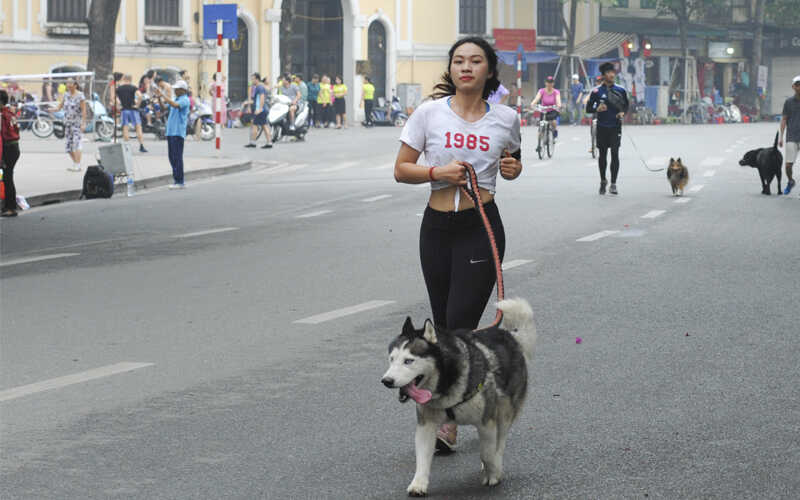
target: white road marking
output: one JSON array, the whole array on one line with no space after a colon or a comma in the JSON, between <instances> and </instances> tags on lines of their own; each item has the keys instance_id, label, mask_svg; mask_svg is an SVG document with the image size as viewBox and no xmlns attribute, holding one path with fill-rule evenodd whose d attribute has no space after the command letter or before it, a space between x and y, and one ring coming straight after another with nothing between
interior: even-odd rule
<instances>
[{"instance_id":1,"label":"white road marking","mask_svg":"<svg viewBox=\"0 0 800 500\"><path fill-rule=\"evenodd\" d=\"M56 254L46 255L41 256L27 257L9 260L0 262L0 267L22 264L55 259L76 256L81 254L78 253L60 253Z\"/></svg>"},{"instance_id":2,"label":"white road marking","mask_svg":"<svg viewBox=\"0 0 800 500\"><path fill-rule=\"evenodd\" d=\"M654 157L647 160L646 162L648 166L653 165L660 165L667 164L669 160L669 158L664 156L657 156L659 157Z\"/></svg>"},{"instance_id":3,"label":"white road marking","mask_svg":"<svg viewBox=\"0 0 800 500\"><path fill-rule=\"evenodd\" d=\"M696 185L695 185L690 188L689 187L689 192L693 192L694 193L698 192L704 188L704 185L700 184Z\"/></svg>"},{"instance_id":4,"label":"white road marking","mask_svg":"<svg viewBox=\"0 0 800 500\"><path fill-rule=\"evenodd\" d=\"M719 166L723 164L725 160L723 159L725 158L715 157L710 157L712 158L707 158L703 160L700 164L700 166L705 167Z\"/></svg>"},{"instance_id":5,"label":"white road marking","mask_svg":"<svg viewBox=\"0 0 800 500\"><path fill-rule=\"evenodd\" d=\"M645 215L641 216L641 218L646 219L654 219L660 216L666 212L665 210L652 210L645 214Z\"/></svg>"},{"instance_id":6,"label":"white road marking","mask_svg":"<svg viewBox=\"0 0 800 500\"><path fill-rule=\"evenodd\" d=\"M360 304L335 310L294 321L294 323L307 324L316 324L350 315L395 303L395 301L378 300L374 300Z\"/></svg>"},{"instance_id":7,"label":"white road marking","mask_svg":"<svg viewBox=\"0 0 800 500\"><path fill-rule=\"evenodd\" d=\"M359 162L355 161L351 161L347 162L344 162L325 169L321 169L320 172L335 172L351 168L359 164Z\"/></svg>"},{"instance_id":8,"label":"white road marking","mask_svg":"<svg viewBox=\"0 0 800 500\"><path fill-rule=\"evenodd\" d=\"M225 227L221 228L213 229L201 231L175 235L174 238L187 238L207 235L238 230L238 227Z\"/></svg>"},{"instance_id":9,"label":"white road marking","mask_svg":"<svg viewBox=\"0 0 800 500\"><path fill-rule=\"evenodd\" d=\"M368 198L362 200L362 202L372 202L384 199L390 198L393 196L388 194L382 194L384 195L379 195Z\"/></svg>"},{"instance_id":10,"label":"white road marking","mask_svg":"<svg viewBox=\"0 0 800 500\"><path fill-rule=\"evenodd\" d=\"M691 198L685 197L680 197L674 201L674 203L681 204L689 203L691 200Z\"/></svg>"},{"instance_id":11,"label":"white road marking","mask_svg":"<svg viewBox=\"0 0 800 500\"><path fill-rule=\"evenodd\" d=\"M414 187L419 188L427 188L431 185L430 184L429 182L424 182L426 183L422 183L414 185Z\"/></svg>"},{"instance_id":12,"label":"white road marking","mask_svg":"<svg viewBox=\"0 0 800 500\"><path fill-rule=\"evenodd\" d=\"M330 210L320 210L312 212L301 215L296 216L296 218L309 218L327 214L333 212Z\"/></svg>"},{"instance_id":13,"label":"white road marking","mask_svg":"<svg viewBox=\"0 0 800 500\"><path fill-rule=\"evenodd\" d=\"M153 363L121 362L118 363L73 374L46 380L0 391L0 402L6 401L49 390L61 388L75 384L135 370L151 366L153 366Z\"/></svg>"},{"instance_id":14,"label":"white road marking","mask_svg":"<svg viewBox=\"0 0 800 500\"><path fill-rule=\"evenodd\" d=\"M502 270L504 271L527 264L533 262L530 260L521 259L517 259L506 262L502 264Z\"/></svg>"},{"instance_id":15,"label":"white road marking","mask_svg":"<svg viewBox=\"0 0 800 500\"><path fill-rule=\"evenodd\" d=\"M703 176L706 177L712 177L714 176L716 171L714 170L708 170L704 172Z\"/></svg>"},{"instance_id":16,"label":"white road marking","mask_svg":"<svg viewBox=\"0 0 800 500\"><path fill-rule=\"evenodd\" d=\"M393 169L395 165L394 161L391 163L383 164L381 165L369 168L368 170L384 170Z\"/></svg>"},{"instance_id":17,"label":"white road marking","mask_svg":"<svg viewBox=\"0 0 800 500\"><path fill-rule=\"evenodd\" d=\"M723 151L728 154L733 152L734 150L733 148L729 148Z\"/></svg>"},{"instance_id":18,"label":"white road marking","mask_svg":"<svg viewBox=\"0 0 800 500\"><path fill-rule=\"evenodd\" d=\"M580 242L590 242L598 240L617 233L620 231L612 230L605 230L600 232L596 233L580 238L575 241Z\"/></svg>"}]
</instances>

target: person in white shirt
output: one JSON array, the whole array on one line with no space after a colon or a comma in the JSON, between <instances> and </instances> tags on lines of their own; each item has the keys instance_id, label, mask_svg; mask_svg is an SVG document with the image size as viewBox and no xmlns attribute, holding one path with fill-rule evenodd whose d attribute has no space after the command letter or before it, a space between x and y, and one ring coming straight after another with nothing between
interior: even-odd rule
<instances>
[{"instance_id":1,"label":"person in white shirt","mask_svg":"<svg viewBox=\"0 0 800 500\"><path fill-rule=\"evenodd\" d=\"M508 180L516 179L521 174L520 147L520 122L516 111L508 106L487 103L487 97L499 87L496 53L482 37L468 37L458 41L450 48L448 68L441 81L435 88L431 101L424 103L412 113L401 134L401 145L395 164L394 175L397 182L412 184L431 183L431 192L420 230L420 259L436 327L448 329L476 329L497 280L488 238L472 199L460 195L460 186L467 185L465 164L472 165L477 175L481 199L493 230L501 260L505 249L504 229L494 198L497 174ZM438 432L437 449L442 452L453 451L456 439L456 425L446 424Z\"/></svg>"}]
</instances>

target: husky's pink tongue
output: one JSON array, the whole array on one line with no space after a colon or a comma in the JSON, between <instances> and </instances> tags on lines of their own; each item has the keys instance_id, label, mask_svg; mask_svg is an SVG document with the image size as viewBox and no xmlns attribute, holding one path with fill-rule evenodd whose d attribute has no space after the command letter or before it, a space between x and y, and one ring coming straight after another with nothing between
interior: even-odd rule
<instances>
[{"instance_id":1,"label":"husky's pink tongue","mask_svg":"<svg viewBox=\"0 0 800 500\"><path fill-rule=\"evenodd\" d=\"M432 399L432 395L431 391L417 388L413 381L404 387L406 394L419 404L424 404L428 402Z\"/></svg>"}]
</instances>

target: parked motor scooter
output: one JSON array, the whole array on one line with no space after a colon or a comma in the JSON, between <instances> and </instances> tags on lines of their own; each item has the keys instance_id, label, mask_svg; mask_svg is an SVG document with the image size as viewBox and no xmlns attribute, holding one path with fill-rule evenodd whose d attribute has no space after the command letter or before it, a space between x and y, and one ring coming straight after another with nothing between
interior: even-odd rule
<instances>
[{"instance_id":1,"label":"parked motor scooter","mask_svg":"<svg viewBox=\"0 0 800 500\"><path fill-rule=\"evenodd\" d=\"M388 106L383 97L378 98L378 106L372 112L373 126L395 126L400 127L404 126L409 117L403 112L398 96L393 96L391 106Z\"/></svg>"},{"instance_id":2,"label":"parked motor scooter","mask_svg":"<svg viewBox=\"0 0 800 500\"><path fill-rule=\"evenodd\" d=\"M199 138L205 141L211 141L215 136L215 127L213 115L211 107L204 102L198 101L191 112L187 121L187 135L195 134L198 129L198 119L200 124L199 133Z\"/></svg>"},{"instance_id":3,"label":"parked motor scooter","mask_svg":"<svg viewBox=\"0 0 800 500\"><path fill-rule=\"evenodd\" d=\"M289 116L289 109L292 101L289 97L282 95L277 95L272 100L272 104L269 110L268 117L268 121L271 127L272 139L273 143L278 142L282 136L294 136L299 140L303 140L308 131L308 121L309 109L307 103L303 101L299 102L295 113L294 128L291 127Z\"/></svg>"}]
</instances>

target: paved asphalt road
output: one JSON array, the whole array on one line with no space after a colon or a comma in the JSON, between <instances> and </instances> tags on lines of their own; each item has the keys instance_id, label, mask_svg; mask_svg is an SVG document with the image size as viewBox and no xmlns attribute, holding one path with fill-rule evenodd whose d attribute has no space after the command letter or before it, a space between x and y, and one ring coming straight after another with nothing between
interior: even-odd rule
<instances>
[{"instance_id":1,"label":"paved asphalt road","mask_svg":"<svg viewBox=\"0 0 800 500\"><path fill-rule=\"evenodd\" d=\"M408 314L421 323L429 311L418 260L418 229L428 189L393 183L391 167L397 147L397 129L315 131L305 143L284 143L272 151L242 151L259 162L254 171L196 183L180 193L157 189L134 196L42 207L2 222L2 338L0 344L0 499L176 498L403 498L414 469L414 409L378 383L386 365L386 346ZM685 204L671 198L665 174L645 171L626 138L618 197L597 195L597 172L586 150L587 129L565 127L553 161L532 160L533 129L524 130L525 172L516 182L499 181L498 198L507 233L507 296L521 295L533 303L540 334L527 407L511 431L504 482L494 490L479 486L478 440L473 428L462 429L458 454L435 460L430 491L432 498L796 498L800 487L800 412L797 286L800 199L761 195L756 171L736 164L743 150L772 143L775 124L628 128L644 158L661 168L669 156L682 156L693 177ZM362 304L361 312L298 323L302 319Z\"/></svg>"}]
</instances>

